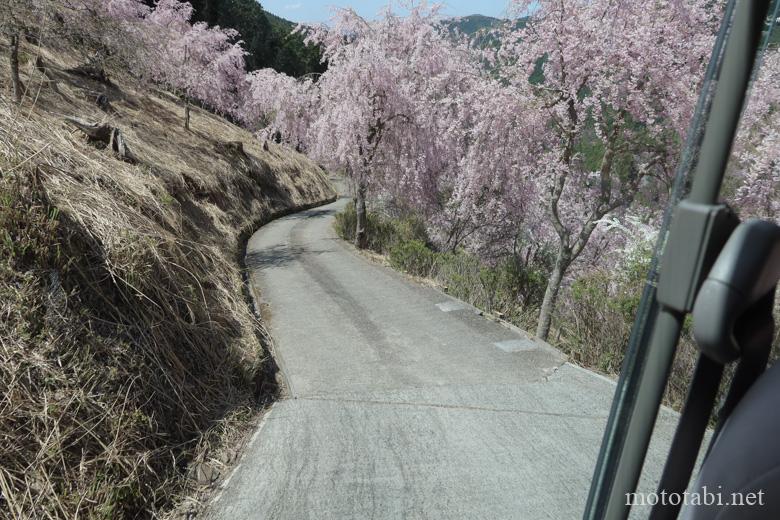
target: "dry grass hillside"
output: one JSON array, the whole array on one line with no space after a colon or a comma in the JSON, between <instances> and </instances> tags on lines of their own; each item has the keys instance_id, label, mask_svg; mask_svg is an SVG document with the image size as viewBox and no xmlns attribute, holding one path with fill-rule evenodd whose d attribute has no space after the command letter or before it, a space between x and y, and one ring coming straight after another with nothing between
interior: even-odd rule
<instances>
[{"instance_id":1,"label":"dry grass hillside","mask_svg":"<svg viewBox=\"0 0 780 520\"><path fill-rule=\"evenodd\" d=\"M48 51L26 43L22 49L22 78L27 90L21 107L11 101L7 49L0 48L0 359L0 518L147 518L167 515L181 497L216 478L235 455L228 447L274 387L273 372L262 344L262 329L245 301L239 262L246 233L277 214L326 201L334 196L323 170L298 153L272 144L267 151L251 134L210 113L194 108L190 132L184 130L179 100L165 93L136 89L108 71L108 80L90 74L66 72L82 64L64 51ZM88 139L67 117L119 128L136 162L122 160L109 145Z\"/></svg>"}]
</instances>

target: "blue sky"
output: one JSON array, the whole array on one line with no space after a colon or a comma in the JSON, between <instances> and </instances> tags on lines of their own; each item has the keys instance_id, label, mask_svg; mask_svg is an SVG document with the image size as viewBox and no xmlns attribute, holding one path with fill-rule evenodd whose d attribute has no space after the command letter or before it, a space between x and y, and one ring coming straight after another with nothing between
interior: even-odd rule
<instances>
[{"instance_id":1,"label":"blue sky","mask_svg":"<svg viewBox=\"0 0 780 520\"><path fill-rule=\"evenodd\" d=\"M283 18L296 22L327 22L330 16L330 10L331 6L346 7L351 7L361 15L367 18L372 18L387 5L388 0L259 0L265 10ZM479 1L459 0L445 0L440 2L445 5L443 13L448 16L463 16L473 14L481 14L496 17L506 17L508 0L483 0Z\"/></svg>"}]
</instances>

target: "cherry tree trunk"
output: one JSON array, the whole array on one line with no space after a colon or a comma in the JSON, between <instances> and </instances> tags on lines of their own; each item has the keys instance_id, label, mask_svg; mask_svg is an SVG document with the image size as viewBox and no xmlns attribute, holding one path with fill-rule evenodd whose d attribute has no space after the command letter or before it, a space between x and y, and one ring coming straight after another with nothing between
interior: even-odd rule
<instances>
[{"instance_id":1,"label":"cherry tree trunk","mask_svg":"<svg viewBox=\"0 0 780 520\"><path fill-rule=\"evenodd\" d=\"M10 38L10 65L14 99L17 104L22 102L23 90L24 88L19 75L19 34L13 34Z\"/></svg>"},{"instance_id":2,"label":"cherry tree trunk","mask_svg":"<svg viewBox=\"0 0 780 520\"><path fill-rule=\"evenodd\" d=\"M560 245L556 260L549 278L539 315L537 328L536 337L542 340L546 341L549 335L553 315L557 301L563 277L572 260L570 251L564 245Z\"/></svg>"},{"instance_id":3,"label":"cherry tree trunk","mask_svg":"<svg viewBox=\"0 0 780 520\"><path fill-rule=\"evenodd\" d=\"M366 196L366 185L360 183L356 191L356 199L355 203L356 211L356 221L355 246L360 249L364 249L368 246L367 227L367 216L365 196Z\"/></svg>"}]
</instances>

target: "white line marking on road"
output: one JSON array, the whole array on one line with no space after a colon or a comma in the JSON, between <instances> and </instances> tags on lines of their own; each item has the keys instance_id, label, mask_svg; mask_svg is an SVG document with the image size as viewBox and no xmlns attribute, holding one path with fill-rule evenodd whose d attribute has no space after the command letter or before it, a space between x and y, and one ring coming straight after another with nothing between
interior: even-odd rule
<instances>
[{"instance_id":1,"label":"white line marking on road","mask_svg":"<svg viewBox=\"0 0 780 520\"><path fill-rule=\"evenodd\" d=\"M527 339L521 339L519 340L508 340L494 343L494 346L506 352L517 352L534 350L538 348L538 346L533 340Z\"/></svg>"},{"instance_id":2,"label":"white line marking on road","mask_svg":"<svg viewBox=\"0 0 780 520\"><path fill-rule=\"evenodd\" d=\"M460 310L468 309L471 307L467 304L462 302L456 301L448 301L437 304L436 305L441 311L446 312L450 312Z\"/></svg>"}]
</instances>

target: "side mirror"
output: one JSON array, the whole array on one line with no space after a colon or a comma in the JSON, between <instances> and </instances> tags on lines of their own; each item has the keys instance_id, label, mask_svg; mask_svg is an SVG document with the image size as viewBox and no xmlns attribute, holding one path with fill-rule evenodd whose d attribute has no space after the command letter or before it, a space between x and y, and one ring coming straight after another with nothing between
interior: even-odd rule
<instances>
[{"instance_id":1,"label":"side mirror","mask_svg":"<svg viewBox=\"0 0 780 520\"><path fill-rule=\"evenodd\" d=\"M724 364L737 360L743 353L745 346L755 343L754 339L758 336L765 337L767 325L771 327L771 309L773 292L780 276L780 227L771 222L759 220L749 220L739 226L731 235L701 287L693 309L693 334L702 352L715 361ZM768 310L768 324L757 322L755 318L766 315ZM761 310L756 306L769 307Z\"/></svg>"}]
</instances>

